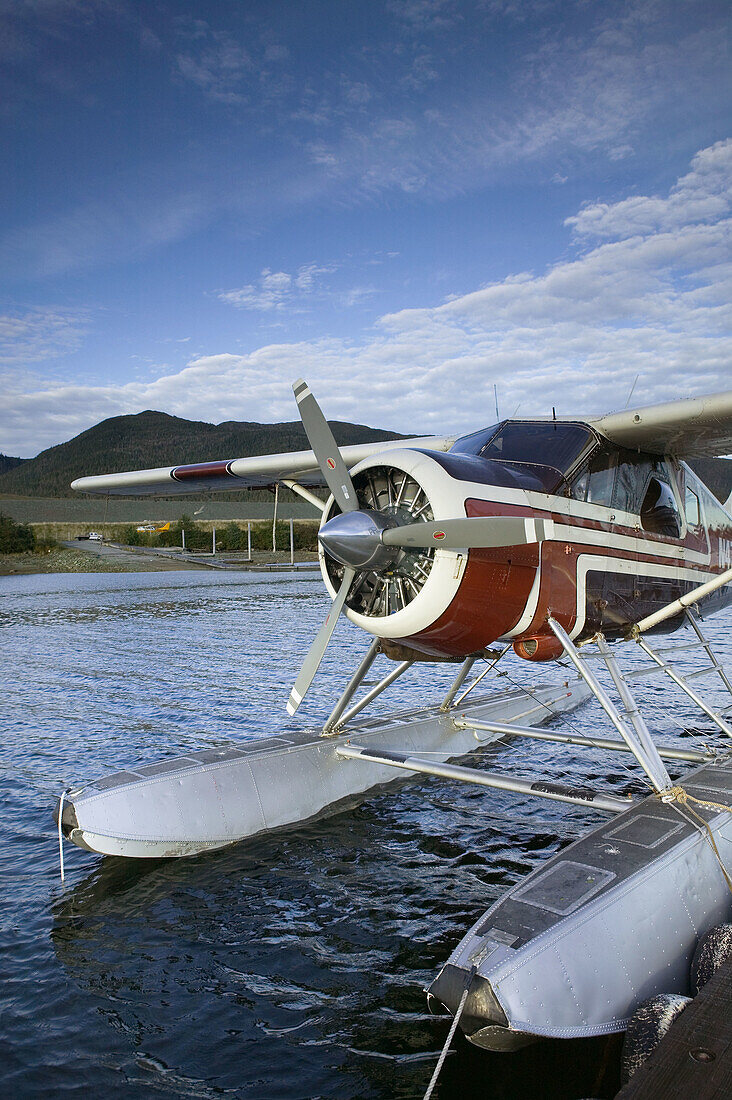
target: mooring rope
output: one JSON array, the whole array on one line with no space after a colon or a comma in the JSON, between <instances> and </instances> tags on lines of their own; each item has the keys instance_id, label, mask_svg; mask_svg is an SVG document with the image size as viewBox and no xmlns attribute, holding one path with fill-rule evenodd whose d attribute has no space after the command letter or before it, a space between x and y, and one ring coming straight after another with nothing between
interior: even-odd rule
<instances>
[{"instance_id":1,"label":"mooring rope","mask_svg":"<svg viewBox=\"0 0 732 1100\"><path fill-rule=\"evenodd\" d=\"M430 1100L435 1087L455 1033L463 1010L467 999L472 979L476 971L475 965L473 966L468 976L467 982L451 1025L445 1042L423 1100Z\"/></svg>"},{"instance_id":2,"label":"mooring rope","mask_svg":"<svg viewBox=\"0 0 732 1100\"><path fill-rule=\"evenodd\" d=\"M728 813L732 813L732 806L712 801L699 799L693 796L680 785L676 785L665 791L658 792L655 796L663 802L669 804L677 803L686 808L701 825L704 830L702 834L710 845L716 858L730 892L732 892L732 877L726 867L717 847L712 831L708 823L689 803L692 802L702 806Z\"/></svg>"}]
</instances>

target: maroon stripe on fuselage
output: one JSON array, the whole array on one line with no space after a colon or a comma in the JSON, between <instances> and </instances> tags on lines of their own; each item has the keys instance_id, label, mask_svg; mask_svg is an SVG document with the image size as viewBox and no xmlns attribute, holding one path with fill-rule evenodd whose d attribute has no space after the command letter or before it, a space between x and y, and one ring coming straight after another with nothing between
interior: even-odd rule
<instances>
[{"instance_id":1,"label":"maroon stripe on fuselage","mask_svg":"<svg viewBox=\"0 0 732 1100\"><path fill-rule=\"evenodd\" d=\"M682 541L672 536L656 534L645 530L638 526L628 526L612 521L597 520L550 508L540 509L527 505L518 505L478 498L466 498L465 503L466 516L523 516L540 519L550 519L555 522L586 530L611 531L616 534L656 544L678 546ZM682 544L687 548L701 552L707 551L706 540L701 536L688 531Z\"/></svg>"},{"instance_id":2,"label":"maroon stripe on fuselage","mask_svg":"<svg viewBox=\"0 0 732 1100\"><path fill-rule=\"evenodd\" d=\"M558 542L570 541L579 553L601 553L629 560L641 560L645 562L667 565L674 560L685 567L707 572L721 570L721 565L714 565L715 553L718 549L718 532L709 532L709 548L705 536L688 530L683 540L608 521L596 520L550 509L540 510L524 505L516 505L476 498L469 498L464 502L467 517L482 516L521 516L538 519L550 519L556 523L571 527L573 532L569 539L557 536ZM601 547L594 543L584 544L581 540L582 530L603 532L609 536L621 536L633 539L636 544L632 549L615 547L609 541ZM711 550L710 565L702 565L666 555L654 554L654 546L673 548L677 554L681 550L704 554Z\"/></svg>"}]
</instances>

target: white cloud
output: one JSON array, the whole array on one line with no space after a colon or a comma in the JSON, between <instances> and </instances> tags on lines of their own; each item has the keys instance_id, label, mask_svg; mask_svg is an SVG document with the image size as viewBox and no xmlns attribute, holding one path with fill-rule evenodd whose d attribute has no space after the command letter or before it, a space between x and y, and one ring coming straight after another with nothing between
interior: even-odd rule
<instances>
[{"instance_id":1,"label":"white cloud","mask_svg":"<svg viewBox=\"0 0 732 1100\"><path fill-rule=\"evenodd\" d=\"M306 293L312 293L318 286L322 277L337 271L337 265L331 265L321 266L314 263L310 263L301 266L298 270L294 280L296 288Z\"/></svg>"},{"instance_id":2,"label":"white cloud","mask_svg":"<svg viewBox=\"0 0 732 1100\"><path fill-rule=\"evenodd\" d=\"M721 193L717 169L728 152L727 146L714 146L695 157L690 170L665 196L638 197L654 214L644 231L633 216L633 235L623 235L630 218L624 201L603 206L602 225L622 230L616 240L603 231L598 244L539 273L521 272L433 308L407 310L384 316L360 343L331 339L267 345L247 355L213 354L198 357L179 373L164 371L158 379L119 386L51 386L8 401L2 450L24 454L74 434L106 416L153 407L186 417L218 421L232 419L274 421L295 419L291 382L299 376L309 379L328 416L403 431L469 431L493 419L493 383L497 384L502 413L547 414L554 405L561 414L592 415L623 406L637 373L634 405L728 388L732 345L730 335L732 274L729 219L712 213ZM257 284L239 290L243 297L280 303L317 285L319 267L307 265L294 274L265 270Z\"/></svg>"},{"instance_id":3,"label":"white cloud","mask_svg":"<svg viewBox=\"0 0 732 1100\"><path fill-rule=\"evenodd\" d=\"M564 221L579 237L622 238L664 230L672 231L694 223L714 221L728 214L732 205L732 141L724 140L698 153L693 159L690 172L679 180L666 199L656 196L634 196L616 204L598 203L588 204L575 216Z\"/></svg>"},{"instance_id":4,"label":"white cloud","mask_svg":"<svg viewBox=\"0 0 732 1100\"><path fill-rule=\"evenodd\" d=\"M444 199L510 180L521 170L561 181L572 177L577 165L631 157L651 135L665 134L681 100L688 120L712 117L708 105L712 97L722 118L729 71L720 12L712 5L695 30L684 6L666 19L656 2L631 0L605 17L603 6L571 5L552 0L481 0L466 19L466 5L438 0L394 0L391 18L370 50L358 35L344 43L328 63L305 73L278 41L265 40L256 20L236 37L201 20L175 19L175 49L165 43L159 60L175 68L178 91L191 88L232 108L225 117L234 127L226 132L213 125L203 158L196 143L165 163L137 164L122 177L90 175L82 190L90 197L66 208L62 194L50 214L11 229L0 241L0 265L24 276L45 276L125 262L232 218L243 235L287 218L294 210L326 203L349 207L396 193ZM577 234L603 230L603 211L590 207L577 215ZM496 54L496 28L508 36L510 64ZM653 215L649 208L635 212L630 199L623 215L630 220ZM39 60L27 69L35 79L51 70ZM48 20L36 21L39 42L49 34ZM285 35L286 26L270 25L269 36ZM78 0L81 14L94 7L91 0ZM49 0L49 10L65 9L62 0ZM514 20L524 19L521 35L514 34ZM427 49L427 34L439 30ZM114 11L112 0L101 10Z\"/></svg>"},{"instance_id":5,"label":"white cloud","mask_svg":"<svg viewBox=\"0 0 732 1100\"><path fill-rule=\"evenodd\" d=\"M217 297L227 304L240 308L266 312L288 308L294 310L302 309L307 300L315 296L322 297L326 294L322 284L323 277L337 270L337 265L319 265L314 262L299 266L294 275L284 272L274 272L267 268L262 270L258 283L250 284L231 290L218 292Z\"/></svg>"},{"instance_id":6,"label":"white cloud","mask_svg":"<svg viewBox=\"0 0 732 1100\"><path fill-rule=\"evenodd\" d=\"M281 83L280 67L289 59L289 49L280 43L258 41L250 33L246 47L227 32L213 28L203 19L181 19L178 26L179 35L183 45L175 60L175 69L178 76L198 87L209 99L234 106L248 105L254 96L279 97L289 86L289 82Z\"/></svg>"},{"instance_id":7,"label":"white cloud","mask_svg":"<svg viewBox=\"0 0 732 1100\"><path fill-rule=\"evenodd\" d=\"M440 32L462 18L456 0L390 0L388 7L392 14L402 21L407 27L415 32L422 33L435 31Z\"/></svg>"},{"instance_id":8,"label":"white cloud","mask_svg":"<svg viewBox=\"0 0 732 1100\"><path fill-rule=\"evenodd\" d=\"M9 365L36 363L52 359L76 350L81 345L87 322L87 315L58 308L33 308L22 312L0 315L0 364Z\"/></svg>"},{"instance_id":9,"label":"white cloud","mask_svg":"<svg viewBox=\"0 0 732 1100\"><path fill-rule=\"evenodd\" d=\"M650 125L659 127L682 95L691 102L724 91L728 81L724 37L712 19L695 32L683 26L673 38L653 3L635 2L604 20L600 8L591 19L584 18L549 26L518 39L510 75L504 75L487 49L482 79L470 63L463 82L459 64L439 73L420 44L418 53L399 43L391 95L375 80L374 109L361 119L349 117L344 125L333 126L327 136L319 132L307 146L312 165L322 170L332 192L346 193L351 202L396 191L446 197L487 185L524 165L546 165L549 177L555 172L557 155L565 176L570 165L590 157L616 161L634 156ZM455 5L417 1L397 6L404 21L425 26L456 13ZM503 3L486 10L487 16L504 19L512 14ZM439 94L427 98L421 85L438 79ZM333 121L333 112L320 109L318 121ZM490 42L489 24L479 24ZM552 5L536 4L540 14ZM408 93L397 96L396 84Z\"/></svg>"},{"instance_id":10,"label":"white cloud","mask_svg":"<svg viewBox=\"0 0 732 1100\"><path fill-rule=\"evenodd\" d=\"M247 81L255 70L255 66L247 50L225 33L210 31L206 33L206 45L202 48L179 54L175 60L179 75L197 85L211 98L227 103L240 103L245 101L244 89Z\"/></svg>"}]
</instances>

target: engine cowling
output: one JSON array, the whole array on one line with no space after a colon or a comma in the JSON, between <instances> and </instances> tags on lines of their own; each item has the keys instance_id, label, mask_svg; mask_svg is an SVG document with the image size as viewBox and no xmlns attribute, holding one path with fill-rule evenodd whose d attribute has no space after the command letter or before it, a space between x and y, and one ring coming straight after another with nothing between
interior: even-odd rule
<instances>
[{"instance_id":1,"label":"engine cowling","mask_svg":"<svg viewBox=\"0 0 732 1100\"><path fill-rule=\"evenodd\" d=\"M400 642L428 654L462 656L483 649L516 625L538 568L538 554L526 547L471 551L440 548L438 539L428 549L404 548L373 560L359 569L346 601L346 614L355 625L378 637ZM466 515L492 515L530 511L528 501L520 488L509 493L516 501L504 509L491 499L490 482L479 483L474 480L474 460L466 458L464 478L453 476L463 457L450 455L450 473L441 454L405 449L382 453L357 465L350 473L362 516L373 515L380 526L447 520ZM333 598L341 585L344 567L320 544L320 566L327 589ZM323 512L322 527L340 512L332 497ZM359 517L356 525L368 526L369 520Z\"/></svg>"}]
</instances>

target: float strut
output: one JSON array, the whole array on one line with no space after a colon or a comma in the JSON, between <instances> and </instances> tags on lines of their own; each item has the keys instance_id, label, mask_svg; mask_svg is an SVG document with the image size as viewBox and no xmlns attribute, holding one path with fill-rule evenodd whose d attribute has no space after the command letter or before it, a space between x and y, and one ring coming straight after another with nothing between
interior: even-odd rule
<instances>
[{"instance_id":1,"label":"float strut","mask_svg":"<svg viewBox=\"0 0 732 1100\"><path fill-rule=\"evenodd\" d=\"M588 788L577 788L542 780L532 782L453 764L435 762L422 758L388 750L372 750L354 745L339 745L336 749L336 754L347 759L360 760L453 780L564 802L617 813L629 809L633 799L606 795Z\"/></svg>"},{"instance_id":2,"label":"float strut","mask_svg":"<svg viewBox=\"0 0 732 1100\"><path fill-rule=\"evenodd\" d=\"M623 720L620 713L610 697L585 662L581 658L577 649L564 629L557 621L549 617L548 624L562 645L565 651L580 675L588 685L642 768L648 776L657 792L670 788L672 784L669 775L652 742L650 754L645 747L641 742L635 730L631 731Z\"/></svg>"}]
</instances>

